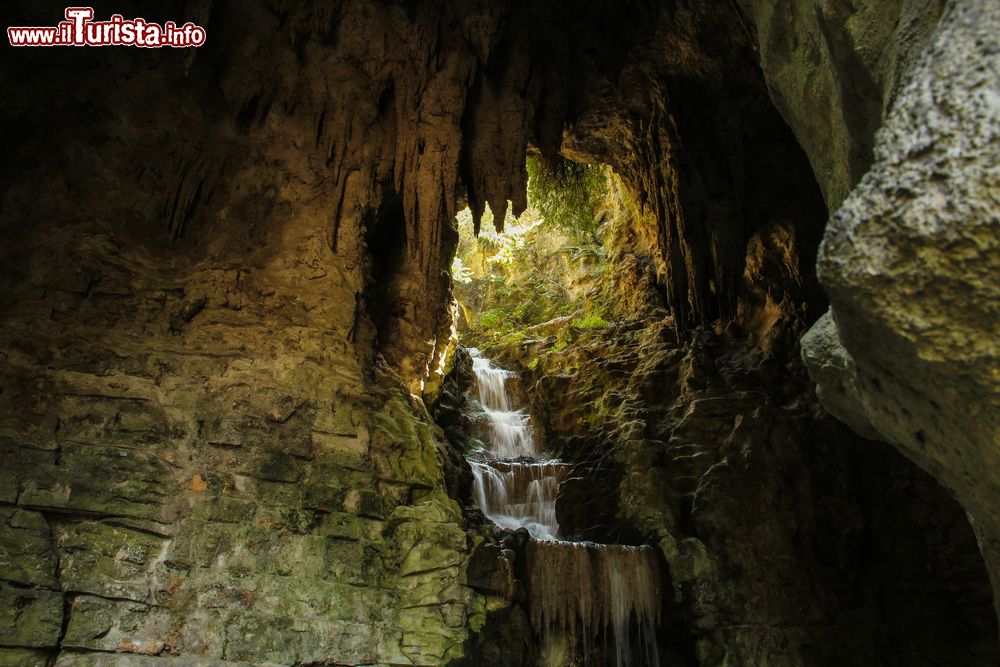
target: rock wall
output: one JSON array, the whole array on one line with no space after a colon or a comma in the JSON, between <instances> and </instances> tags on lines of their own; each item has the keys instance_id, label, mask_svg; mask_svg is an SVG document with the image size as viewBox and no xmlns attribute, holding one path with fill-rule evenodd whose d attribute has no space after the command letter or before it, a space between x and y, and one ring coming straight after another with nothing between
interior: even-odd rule
<instances>
[{"instance_id":1,"label":"rock wall","mask_svg":"<svg viewBox=\"0 0 1000 667\"><path fill-rule=\"evenodd\" d=\"M887 108L898 92L905 76L921 55L940 18L946 0L893 0L877 3L825 2L815 0L781 3L770 0L753 0L747 14L757 28L760 61L774 102L791 127L809 159L830 211L836 210L871 164L875 133Z\"/></svg>"},{"instance_id":2,"label":"rock wall","mask_svg":"<svg viewBox=\"0 0 1000 667\"><path fill-rule=\"evenodd\" d=\"M791 338L778 335L768 357L741 326L719 334L704 329L687 344L677 339L672 319L661 309L659 317L642 320L619 317L604 330L573 330L571 324L496 351L521 370L548 448L577 464L556 502L561 530L577 539L657 544L665 562L671 607L666 627L676 664L987 664L1000 658L990 584L972 529L962 507L934 479L886 445L859 438L819 408ZM648 275L617 269L642 264L632 235L610 232L608 279L637 312L657 313L658 292L646 289ZM786 329L795 317L779 317L777 328ZM643 294L651 301L642 309L636 304ZM631 219L623 232L640 226Z\"/></svg>"},{"instance_id":3,"label":"rock wall","mask_svg":"<svg viewBox=\"0 0 1000 667\"><path fill-rule=\"evenodd\" d=\"M753 247L781 232L798 249L793 256L808 267L820 236L824 218L822 201L804 156L770 100L755 55L754 31L734 5L723 9L706 3L693 3L660 13L655 38L639 43L617 80L596 82L580 115L567 126L562 152L578 160L607 163L619 175L638 223L633 235L643 257L652 263L652 286L664 295L662 301L675 317L678 335L684 339L694 327L750 322L745 300L766 296L758 290L748 290L743 274L754 267ZM774 297L780 302L783 290L791 292L795 301L811 306L821 302L811 271L786 276L780 252L771 257L758 256L756 270L766 273ZM764 302L753 304L753 310L763 310Z\"/></svg>"},{"instance_id":4,"label":"rock wall","mask_svg":"<svg viewBox=\"0 0 1000 667\"><path fill-rule=\"evenodd\" d=\"M998 351L998 196L1000 178L995 159L1000 133L998 34L1000 14L994 2L957 1L948 3L902 2L870 9L805 2L792 4L791 11L768 2L754 2L764 67L774 98L808 154L834 213L827 228L817 268L833 307L803 341L804 354L826 407L860 433L895 444L954 493L972 517L1000 599L1000 478L993 471L1000 470L1000 355ZM804 53L822 53L823 58L804 58Z\"/></svg>"},{"instance_id":5,"label":"rock wall","mask_svg":"<svg viewBox=\"0 0 1000 667\"><path fill-rule=\"evenodd\" d=\"M574 344L558 352L542 342L534 350L542 354L533 394L551 446L577 464L577 486L564 486L557 508L561 522L589 538L656 543L665 559L675 611L666 627L672 640L690 645L690 664L959 664L991 665L1000 657L988 578L963 509L932 478L883 444L862 440L818 410L800 373L797 379L767 364L757 366L732 338L706 335L687 347L676 343L667 320L611 325L606 332L581 333ZM580 491L593 502L579 503Z\"/></svg>"},{"instance_id":6,"label":"rock wall","mask_svg":"<svg viewBox=\"0 0 1000 667\"><path fill-rule=\"evenodd\" d=\"M0 663L23 665L147 664L151 655L180 664L440 664L460 654L469 629L482 617L482 598L460 583L469 544L459 507L446 493L440 440L416 397L439 328L447 323L449 209L442 204L441 165L457 158L458 115L414 131L419 116L438 117L420 103L449 104L448 86L465 87L465 74L433 40L405 42L427 15L408 16L402 7L363 3L286 8L260 3L164 3L156 9L120 2L112 10L153 20L193 20L208 27L209 41L201 50L56 49L5 51L4 84L15 91L1 103L6 155L3 174L0 351L0 512ZM59 20L62 11L29 4L9 24L44 25ZM395 52L371 53L380 42ZM411 67L438 74L404 74Z\"/></svg>"}]
</instances>

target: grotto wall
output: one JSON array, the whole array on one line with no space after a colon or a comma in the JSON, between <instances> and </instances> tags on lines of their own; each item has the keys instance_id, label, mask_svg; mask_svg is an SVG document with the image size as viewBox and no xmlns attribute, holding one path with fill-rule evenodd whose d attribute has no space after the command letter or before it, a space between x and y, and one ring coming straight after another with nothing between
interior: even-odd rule
<instances>
[{"instance_id":1,"label":"grotto wall","mask_svg":"<svg viewBox=\"0 0 1000 667\"><path fill-rule=\"evenodd\" d=\"M454 213L465 202L478 214L488 202L500 222L508 201L523 207L527 150L607 162L620 171L637 213L631 234L644 293L674 314L651 331L670 371L697 326L735 327L765 357L786 353L821 301L808 266L826 214L810 170L769 101L755 59L754 25L732 5L657 3L508 2L164 2L155 7L125 0L95 3L97 14L195 21L208 29L208 42L198 50L5 49L0 119L6 140L0 206L0 447L6 464L0 472L0 662L25 665L182 664L440 664L460 659L471 636L488 622L484 594L468 585L469 557L481 539L460 513L454 458L423 406L437 391L449 335ZM726 640L724 618L771 622L795 617L783 600L740 614L700 614L705 661L728 651L768 656L771 649L740 635ZM20 1L6 5L8 25L50 25L59 19L64 5ZM703 559L695 543L672 547L664 547L700 605ZM627 519L643 529L674 520L658 496ZM655 372L640 392L643 401L663 401ZM737 386L734 401L760 407ZM689 375L667 373L678 388Z\"/></svg>"},{"instance_id":2,"label":"grotto wall","mask_svg":"<svg viewBox=\"0 0 1000 667\"><path fill-rule=\"evenodd\" d=\"M871 165L875 133L882 118L937 27L946 0L892 0L876 3L815 2L809 0L782 4L771 0L752 0L746 14L755 23L759 47L759 58L772 98L806 152L830 210L835 210Z\"/></svg>"},{"instance_id":3,"label":"grotto wall","mask_svg":"<svg viewBox=\"0 0 1000 667\"><path fill-rule=\"evenodd\" d=\"M537 430L551 454L576 464L560 488L556 510L563 537L613 543L655 544L663 558L668 607L661 640L673 650L671 664L766 664L799 665L940 664L991 665L999 657L990 582L964 510L935 479L887 445L860 438L820 409L791 335L774 336L766 354L750 328L699 329L688 342L680 339L648 272L634 269L651 264L638 237L645 225L636 206L614 200L629 193L617 188L605 210L606 264L589 308L606 307L604 326L578 326L572 317L559 318L489 344L488 354L519 370ZM486 621L516 627L516 605ZM799 325L794 317L782 317L771 328L794 331ZM751 270L744 278L752 286L758 278ZM480 651L494 650L485 637Z\"/></svg>"},{"instance_id":4,"label":"grotto wall","mask_svg":"<svg viewBox=\"0 0 1000 667\"><path fill-rule=\"evenodd\" d=\"M620 176L638 223L634 236L636 247L653 262L653 282L675 319L678 335L683 339L697 326L740 324L754 329L762 347L769 347L770 323L755 316L766 312L804 321L823 303L810 268L824 221L823 205L805 158L770 100L756 60L754 28L734 6L723 8L705 3L692 3L659 13L655 36L638 44L618 80L594 82L579 115L567 126L562 153L577 160L606 163ZM745 279L748 271L767 286Z\"/></svg>"},{"instance_id":5,"label":"grotto wall","mask_svg":"<svg viewBox=\"0 0 1000 667\"><path fill-rule=\"evenodd\" d=\"M7 158L4 162L0 424L3 456L0 539L0 663L24 665L146 664L146 655L186 664L246 663L439 664L458 654L483 600L460 583L468 544L459 507L445 492L441 445L408 388L418 385L447 301L448 226L439 177L445 148L457 145L458 117L414 131L418 116L438 117L418 100L449 104L449 86L463 88L466 69L448 62L432 39L403 44L422 20L394 7L363 3L282 8L262 3L163 3L152 16L145 5L119 3L98 9L162 20L189 19L208 27L210 41L199 51L108 49L5 51L4 84L20 94L4 96L2 112ZM26 2L11 24L45 25L62 14ZM383 353L409 381L375 361L377 335ZM369 293L374 282L394 288L375 303ZM398 249L379 243L394 235L405 240ZM407 66L439 73L402 75ZM371 54L374 43L401 51ZM414 281L426 303L413 302Z\"/></svg>"},{"instance_id":6,"label":"grotto wall","mask_svg":"<svg viewBox=\"0 0 1000 667\"><path fill-rule=\"evenodd\" d=\"M998 354L998 237L1000 175L996 160L1000 130L998 33L1000 10L995 3L974 1L906 2L867 7L803 2L787 6L766 2L754 2L763 66L775 101L808 153L833 213L819 254L818 273L832 307L803 340L803 353L827 409L859 432L894 444L951 490L971 515L994 582L994 600L1000 600L1000 467L1000 358ZM805 53L823 53L824 58L804 58ZM830 111L815 115L817 105Z\"/></svg>"}]
</instances>

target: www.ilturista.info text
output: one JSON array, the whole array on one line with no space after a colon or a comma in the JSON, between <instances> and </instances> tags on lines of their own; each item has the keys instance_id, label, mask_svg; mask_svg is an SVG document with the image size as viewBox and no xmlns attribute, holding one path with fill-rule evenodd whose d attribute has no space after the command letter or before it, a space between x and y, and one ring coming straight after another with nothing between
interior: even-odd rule
<instances>
[{"instance_id":1,"label":"www.ilturista.info text","mask_svg":"<svg viewBox=\"0 0 1000 667\"><path fill-rule=\"evenodd\" d=\"M144 48L170 47L179 48L202 46L207 38L206 29L190 22L178 27L174 21L167 21L162 25L137 18L128 20L115 13L108 21L93 21L94 9L89 7L70 7L65 10L65 20L52 27L7 27L9 43L14 46L132 46Z\"/></svg>"}]
</instances>

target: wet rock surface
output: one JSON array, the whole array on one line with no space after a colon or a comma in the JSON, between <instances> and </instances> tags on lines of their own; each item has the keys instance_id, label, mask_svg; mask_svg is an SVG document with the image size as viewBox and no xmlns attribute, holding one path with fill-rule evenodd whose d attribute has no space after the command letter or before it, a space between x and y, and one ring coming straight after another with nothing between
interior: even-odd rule
<instances>
[{"instance_id":1,"label":"wet rock surface","mask_svg":"<svg viewBox=\"0 0 1000 667\"><path fill-rule=\"evenodd\" d=\"M532 391L539 415L552 415L545 432L565 458L592 465L591 494L603 495L603 520L596 522L590 514L598 504L576 504L577 492L567 488L560 497L560 520L597 528L589 534L601 536L608 526L616 527L616 537L657 544L667 564L676 611L670 627L689 644L690 660L699 664L771 662L775 664L933 664L937 660L989 665L998 657L989 582L965 513L933 479L883 444L863 440L819 411L803 372L747 357L733 338L704 333L691 346L677 345L669 322L650 321L585 333L567 349L542 352Z\"/></svg>"},{"instance_id":2,"label":"wet rock surface","mask_svg":"<svg viewBox=\"0 0 1000 667\"><path fill-rule=\"evenodd\" d=\"M807 154L830 211L836 210L871 165L876 130L880 127L883 116L934 33L947 3L943 0L891 0L877 4L820 2L811 0L781 2L754 0L747 12L757 30L761 65L773 100Z\"/></svg>"}]
</instances>

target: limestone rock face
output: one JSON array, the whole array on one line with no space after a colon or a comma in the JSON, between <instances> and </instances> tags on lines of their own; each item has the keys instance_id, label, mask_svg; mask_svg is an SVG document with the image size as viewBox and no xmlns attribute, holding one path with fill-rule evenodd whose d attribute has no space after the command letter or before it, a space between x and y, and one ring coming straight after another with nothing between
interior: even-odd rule
<instances>
[{"instance_id":1,"label":"limestone rock face","mask_svg":"<svg viewBox=\"0 0 1000 667\"><path fill-rule=\"evenodd\" d=\"M832 314L827 312L806 332L801 341L803 358L812 377L817 384L817 395L826 410L853 429L858 434L876 440L884 438L873 426L863 403L858 400L863 391L854 362L840 340Z\"/></svg>"},{"instance_id":2,"label":"limestone rock face","mask_svg":"<svg viewBox=\"0 0 1000 667\"><path fill-rule=\"evenodd\" d=\"M581 332L573 343L556 345L556 336L530 343L536 368L523 370L548 447L578 464L556 501L560 528L575 538L656 544L666 565L671 603L665 625L678 664L868 665L882 660L914 665L955 662L986 667L998 658L990 584L965 512L934 479L886 444L863 440L821 411L815 402L801 366L791 359L792 372L756 361L736 338L705 333L687 345L677 342L669 320L610 324L605 331Z\"/></svg>"},{"instance_id":3,"label":"limestone rock face","mask_svg":"<svg viewBox=\"0 0 1000 667\"><path fill-rule=\"evenodd\" d=\"M951 2L919 62L907 73L877 137L873 165L829 222L818 263L820 278L830 297L833 311L803 341L804 354L829 409L861 432L874 433L895 444L952 490L973 517L997 590L1000 594L1000 406L1000 170L997 159L1000 138L1000 9L995 2Z\"/></svg>"},{"instance_id":4,"label":"limestone rock face","mask_svg":"<svg viewBox=\"0 0 1000 667\"><path fill-rule=\"evenodd\" d=\"M830 210L835 210L871 164L875 133L904 76L920 56L941 15L946 0L891 0L875 3L859 3L800 0L792 2L752 0L752 15L758 32L760 61L774 102L788 122L806 152Z\"/></svg>"}]
</instances>

